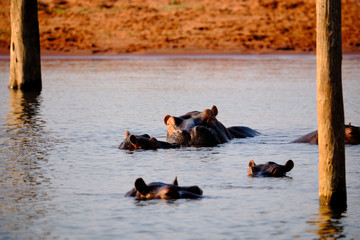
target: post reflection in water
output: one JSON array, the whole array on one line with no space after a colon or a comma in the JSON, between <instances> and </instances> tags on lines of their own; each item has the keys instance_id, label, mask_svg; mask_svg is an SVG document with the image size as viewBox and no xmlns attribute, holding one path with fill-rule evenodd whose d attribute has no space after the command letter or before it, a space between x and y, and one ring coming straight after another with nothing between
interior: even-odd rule
<instances>
[{"instance_id":1,"label":"post reflection in water","mask_svg":"<svg viewBox=\"0 0 360 240\"><path fill-rule=\"evenodd\" d=\"M316 219L312 221L309 221L309 224L313 225L315 227L314 232L315 234L319 236L319 239L334 239L345 238L344 231L344 225L343 225L341 220L344 216L346 210L336 210L332 209L328 206L319 206L319 212L316 216Z\"/></svg>"},{"instance_id":2,"label":"post reflection in water","mask_svg":"<svg viewBox=\"0 0 360 240\"><path fill-rule=\"evenodd\" d=\"M36 120L39 110L41 98L40 96L40 92L23 92L20 90L9 90L9 97L10 95L9 102L10 106L9 113L7 116L8 129L15 128L27 128L30 130L35 127L38 127L39 125Z\"/></svg>"},{"instance_id":3,"label":"post reflection in water","mask_svg":"<svg viewBox=\"0 0 360 240\"><path fill-rule=\"evenodd\" d=\"M49 145L44 128L45 123L39 114L41 102L41 97L39 92L31 92L27 93L20 90L9 90L9 112L6 119L5 128L1 130L0 135L2 142L0 149L2 153L2 158L0 162L0 206L1 220L0 224L4 234L11 238L17 235L31 237L31 230L21 228L26 225L32 225L46 214L46 209L43 204L51 198L47 193L51 182L45 176L44 170L42 167L47 161L47 149Z\"/></svg>"}]
</instances>

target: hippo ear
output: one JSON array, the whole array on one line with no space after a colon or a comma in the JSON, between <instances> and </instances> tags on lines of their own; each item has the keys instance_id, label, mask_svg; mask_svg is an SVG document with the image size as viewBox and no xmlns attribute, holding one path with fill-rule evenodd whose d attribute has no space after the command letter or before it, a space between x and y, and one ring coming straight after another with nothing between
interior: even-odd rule
<instances>
[{"instance_id":1,"label":"hippo ear","mask_svg":"<svg viewBox=\"0 0 360 240\"><path fill-rule=\"evenodd\" d=\"M166 126L168 121L168 120L171 116L170 115L166 115L164 118L164 122Z\"/></svg>"},{"instance_id":2,"label":"hippo ear","mask_svg":"<svg viewBox=\"0 0 360 240\"><path fill-rule=\"evenodd\" d=\"M213 116L213 114L212 110L209 109L205 109L203 113L203 114L205 118L209 118Z\"/></svg>"},{"instance_id":3,"label":"hippo ear","mask_svg":"<svg viewBox=\"0 0 360 240\"><path fill-rule=\"evenodd\" d=\"M131 135L129 131L127 129L125 132L125 138L129 137Z\"/></svg>"},{"instance_id":4,"label":"hippo ear","mask_svg":"<svg viewBox=\"0 0 360 240\"><path fill-rule=\"evenodd\" d=\"M174 182L173 180L172 184L178 186L178 184L177 177L175 177Z\"/></svg>"},{"instance_id":5,"label":"hippo ear","mask_svg":"<svg viewBox=\"0 0 360 240\"><path fill-rule=\"evenodd\" d=\"M294 168L294 163L291 159L287 161L285 165L286 172L290 172L288 171L292 170L293 166Z\"/></svg>"},{"instance_id":6,"label":"hippo ear","mask_svg":"<svg viewBox=\"0 0 360 240\"><path fill-rule=\"evenodd\" d=\"M254 160L250 160L249 163L249 167L257 166L256 165L255 163Z\"/></svg>"},{"instance_id":7,"label":"hippo ear","mask_svg":"<svg viewBox=\"0 0 360 240\"><path fill-rule=\"evenodd\" d=\"M132 145L137 145L138 144L138 140L136 136L135 135L131 135L130 138L130 143L134 144Z\"/></svg>"},{"instance_id":8,"label":"hippo ear","mask_svg":"<svg viewBox=\"0 0 360 240\"><path fill-rule=\"evenodd\" d=\"M140 193L145 196L146 195L150 192L150 190L148 186L146 184L142 178L138 178L137 180L136 178L135 185L135 190L136 190Z\"/></svg>"},{"instance_id":9,"label":"hippo ear","mask_svg":"<svg viewBox=\"0 0 360 240\"><path fill-rule=\"evenodd\" d=\"M176 124L176 120L175 118L170 116L171 115L166 115L164 119L164 123L167 125L175 126Z\"/></svg>"},{"instance_id":10,"label":"hippo ear","mask_svg":"<svg viewBox=\"0 0 360 240\"><path fill-rule=\"evenodd\" d=\"M211 109L214 115L214 117L216 117L218 113L218 110L216 106L214 104Z\"/></svg>"}]
</instances>

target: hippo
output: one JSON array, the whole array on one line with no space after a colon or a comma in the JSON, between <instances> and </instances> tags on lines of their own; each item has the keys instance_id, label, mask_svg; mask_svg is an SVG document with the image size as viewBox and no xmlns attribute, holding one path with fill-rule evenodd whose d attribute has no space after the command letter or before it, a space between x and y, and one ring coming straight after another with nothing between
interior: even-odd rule
<instances>
[{"instance_id":1,"label":"hippo","mask_svg":"<svg viewBox=\"0 0 360 240\"><path fill-rule=\"evenodd\" d=\"M285 164L286 165L280 165L274 162L268 162L264 164L260 164L256 165L254 161L250 159L249 163L248 174L250 176L255 176L276 177L282 177L286 175L286 172L288 172L294 167L294 163L292 160L288 160Z\"/></svg>"},{"instance_id":2,"label":"hippo","mask_svg":"<svg viewBox=\"0 0 360 240\"><path fill-rule=\"evenodd\" d=\"M178 144L184 146L186 146L211 147L221 143L219 140L215 131L206 127L197 125L187 130L186 129L174 131L172 135L168 134L166 140L171 143Z\"/></svg>"},{"instance_id":3,"label":"hippo","mask_svg":"<svg viewBox=\"0 0 360 240\"><path fill-rule=\"evenodd\" d=\"M345 144L350 145L355 145L360 144L360 127L352 126L350 122L347 126L345 123ZM291 142L294 143L307 143L318 144L318 130L311 132Z\"/></svg>"},{"instance_id":4,"label":"hippo","mask_svg":"<svg viewBox=\"0 0 360 240\"><path fill-rule=\"evenodd\" d=\"M124 141L120 144L118 148L121 149L131 150L142 149L148 150L151 149L153 150L158 149L165 149L176 148L180 147L180 145L157 140L156 138L151 137L147 134L139 135L132 135L127 129L125 132L125 137Z\"/></svg>"},{"instance_id":5,"label":"hippo","mask_svg":"<svg viewBox=\"0 0 360 240\"><path fill-rule=\"evenodd\" d=\"M193 111L177 117L166 115L164 118L164 122L167 127L167 142L176 143L181 145L198 146L215 146L215 145L227 142L234 138L240 138L253 137L259 134L258 132L248 127L236 126L227 128L219 121L216 118L218 111L217 107L215 105L210 109L206 109L202 112L197 111Z\"/></svg>"},{"instance_id":6,"label":"hippo","mask_svg":"<svg viewBox=\"0 0 360 240\"><path fill-rule=\"evenodd\" d=\"M153 182L147 185L142 178L137 178L135 182L135 188L127 192L125 196L130 197L135 197L139 200L162 199L178 199L182 198L191 199L195 199L202 198L203 191L197 186L190 186L184 187L178 186L177 176L172 184L168 184L160 182Z\"/></svg>"}]
</instances>

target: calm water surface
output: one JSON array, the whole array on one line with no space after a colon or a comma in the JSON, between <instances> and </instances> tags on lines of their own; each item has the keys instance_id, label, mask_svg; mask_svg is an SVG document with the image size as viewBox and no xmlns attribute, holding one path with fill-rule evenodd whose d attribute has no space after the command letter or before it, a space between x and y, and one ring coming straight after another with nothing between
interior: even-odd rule
<instances>
[{"instance_id":1,"label":"calm water surface","mask_svg":"<svg viewBox=\"0 0 360 240\"><path fill-rule=\"evenodd\" d=\"M159 57L49 58L42 60L43 91L39 94L24 94L19 91L9 91L7 87L9 67L9 59L0 59L0 239L267 239L360 239L360 146L346 146L346 165L348 206L345 212L335 213L318 206L318 149L316 145L288 143L317 128L316 111L316 56L251 56ZM215 104L219 110L218 119L226 126L240 125L252 127L263 134L254 138L237 140L212 148L185 148L168 150L127 152L117 149L126 129L135 134L147 133L161 140L165 140L166 130L163 119L166 114L180 115L193 110L203 110ZM157 200L138 202L123 195L133 187L134 179L142 176L146 182L158 181L171 182L176 175L180 185L198 185L203 189L205 198L198 200L161 201ZM343 90L346 122L360 126L360 56L343 56ZM250 158L259 163L274 161L284 164L289 158L295 162L295 167L286 178L248 178L247 168Z\"/></svg>"}]
</instances>

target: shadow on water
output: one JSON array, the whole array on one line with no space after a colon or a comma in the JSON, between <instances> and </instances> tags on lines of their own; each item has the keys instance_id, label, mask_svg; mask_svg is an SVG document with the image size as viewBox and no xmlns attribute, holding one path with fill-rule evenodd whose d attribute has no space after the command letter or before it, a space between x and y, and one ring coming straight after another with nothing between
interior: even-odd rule
<instances>
[{"instance_id":1,"label":"shadow on water","mask_svg":"<svg viewBox=\"0 0 360 240\"><path fill-rule=\"evenodd\" d=\"M31 234L36 234L29 229L25 229L21 226L30 226L36 223L48 212L44 206L44 202L49 201L51 198L48 193L48 189L51 184L49 178L46 177L43 167L47 162L47 148L50 146L44 129L45 123L39 114L41 105L41 97L39 92L29 92L25 93L20 90L9 90L9 111L6 117L6 122L0 132L2 158L0 162L0 230L0 238L5 237L27 236L31 238ZM49 231L45 229L42 231Z\"/></svg>"},{"instance_id":2,"label":"shadow on water","mask_svg":"<svg viewBox=\"0 0 360 240\"><path fill-rule=\"evenodd\" d=\"M346 209L338 210L334 210L332 209L328 206L319 206L318 214L315 215L316 219L314 220L309 221L308 223L314 227L313 233L317 235L319 237L316 239L335 239L346 238L345 234L344 233L344 226L341 220L347 216L343 215L346 213Z\"/></svg>"}]
</instances>

